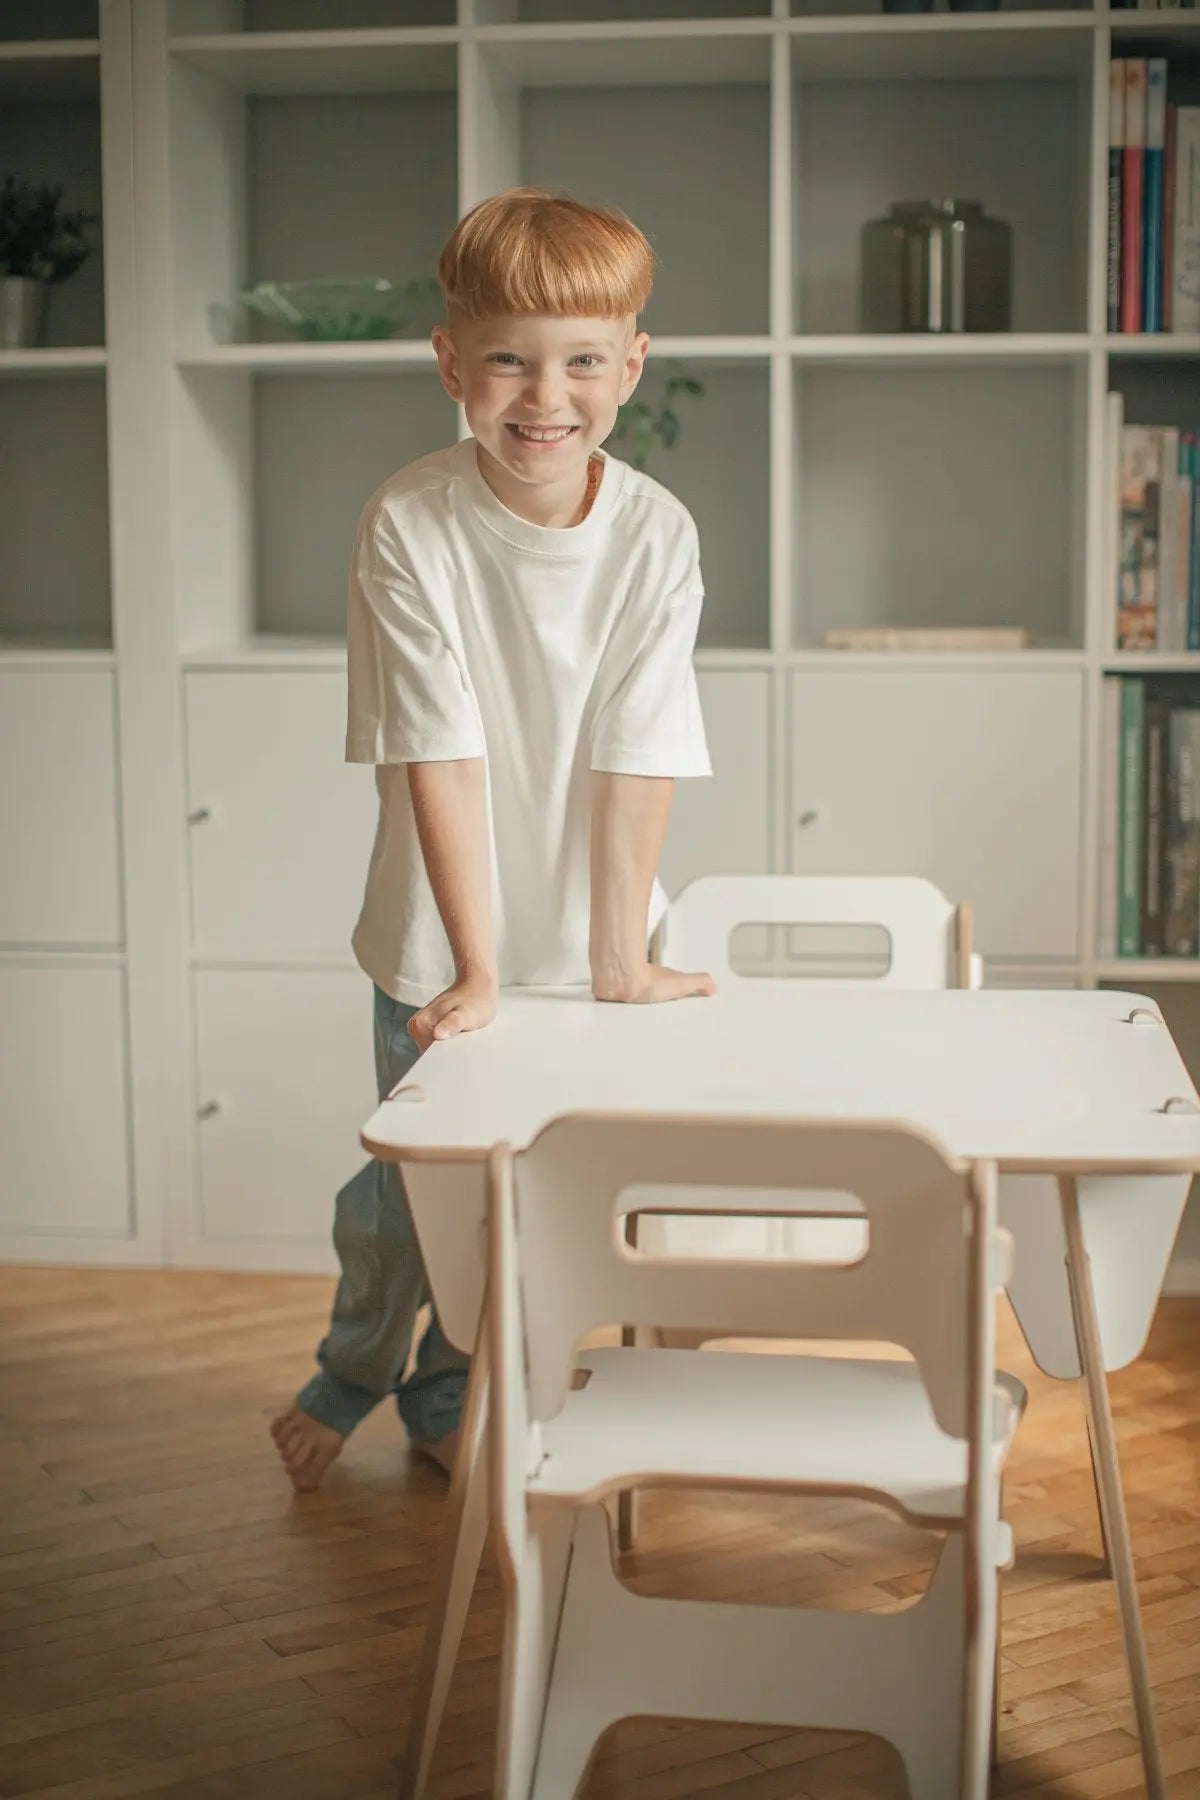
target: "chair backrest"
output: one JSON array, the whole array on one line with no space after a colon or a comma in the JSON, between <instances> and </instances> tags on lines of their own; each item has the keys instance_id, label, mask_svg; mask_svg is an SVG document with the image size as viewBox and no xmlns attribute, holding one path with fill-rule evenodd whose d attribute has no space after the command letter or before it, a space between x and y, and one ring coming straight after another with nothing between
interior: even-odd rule
<instances>
[{"instance_id":1,"label":"chair backrest","mask_svg":"<svg viewBox=\"0 0 1200 1800\"><path fill-rule=\"evenodd\" d=\"M718 981L744 979L729 963L731 933L743 925L878 926L888 932L891 959L880 984L906 988L935 988L980 985L981 968L971 949L970 908L950 902L930 881L914 876L823 876L769 875L704 876L688 884L671 904L662 926L661 959L678 968L705 967ZM859 985L861 978L842 976L822 980Z\"/></svg>"},{"instance_id":2,"label":"chair backrest","mask_svg":"<svg viewBox=\"0 0 1200 1800\"><path fill-rule=\"evenodd\" d=\"M968 1437L978 1393L992 1405L994 1296L1006 1279L1009 1239L995 1227L995 1165L961 1163L917 1128L888 1121L835 1122L576 1113L551 1123L527 1149L515 1155L499 1146L491 1160L491 1296L497 1403L510 1456L520 1440L536 1462L538 1424L558 1414L567 1398L577 1344L590 1332L614 1323L704 1328L717 1318L730 1334L895 1342L914 1355L940 1426L954 1436ZM658 1206L671 1186L680 1185L683 1208L698 1186L761 1190L765 1207L801 1204L804 1189L848 1191L860 1197L871 1223L870 1251L850 1268L643 1257L624 1241L621 1197L641 1184L654 1184Z\"/></svg>"}]
</instances>

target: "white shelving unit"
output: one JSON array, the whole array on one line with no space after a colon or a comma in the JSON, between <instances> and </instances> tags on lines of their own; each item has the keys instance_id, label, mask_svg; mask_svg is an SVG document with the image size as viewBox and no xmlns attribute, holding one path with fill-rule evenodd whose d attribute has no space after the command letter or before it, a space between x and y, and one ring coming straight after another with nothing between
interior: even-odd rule
<instances>
[{"instance_id":1,"label":"white shelving unit","mask_svg":"<svg viewBox=\"0 0 1200 1800\"><path fill-rule=\"evenodd\" d=\"M348 951L375 817L370 771L343 766L345 561L358 509L387 472L467 430L438 383L425 315L391 343L284 342L238 304L247 281L322 273L428 277L454 220L489 192L523 181L623 205L651 236L659 260L643 394L654 397L677 359L705 383L703 399L681 399L681 442L650 465L697 517L708 594L698 664L717 778L679 787L665 874L671 887L707 869L916 870L972 901L993 981L1157 986L1183 1042L1200 1044L1194 966L1104 964L1095 959L1099 689L1105 670L1168 664L1114 657L1104 573L1104 394L1113 382L1150 418L1200 419L1200 338L1111 338L1103 328L1107 68L1110 54L1149 41L1200 67L1200 15L1032 6L982 14L887 15L854 0L472 0L28 0L0 11L0 164L62 181L103 217L103 254L56 301L49 349L0 354L0 512L0 680L17 700L1 712L17 880L0 882L0 1015L23 1073L0 1136L17 1135L18 1190L0 1215L0 1256L327 1269L332 1192L353 1171L357 1128L372 1093L368 989ZM942 340L857 333L858 232L891 201L928 192L974 196L1015 229L1014 331ZM821 647L831 625L1025 624L1034 647L1003 656L854 656ZM67 1022L84 1008L92 1038L84 1065L108 1136L60 1149L53 1097L81 1063ZM750 967L805 966L813 945L757 936ZM264 1103L295 1121L285 1144L263 1136ZM1200 1231L1183 1266L1200 1289Z\"/></svg>"}]
</instances>

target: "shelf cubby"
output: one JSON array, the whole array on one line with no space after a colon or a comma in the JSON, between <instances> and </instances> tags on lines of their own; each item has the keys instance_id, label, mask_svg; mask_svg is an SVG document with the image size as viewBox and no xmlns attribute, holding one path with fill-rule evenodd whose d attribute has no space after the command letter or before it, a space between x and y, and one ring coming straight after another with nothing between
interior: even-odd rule
<instances>
[{"instance_id":1,"label":"shelf cubby","mask_svg":"<svg viewBox=\"0 0 1200 1800\"><path fill-rule=\"evenodd\" d=\"M1083 644L1083 474L1086 463L1086 366L1083 362L1004 360L991 367L797 363L794 375L795 413L795 642L817 648L830 627L1026 627L1035 645L1069 646Z\"/></svg>"},{"instance_id":2,"label":"shelf cubby","mask_svg":"<svg viewBox=\"0 0 1200 1800\"><path fill-rule=\"evenodd\" d=\"M861 228L897 201L945 195L978 200L990 215L1011 225L1013 236L1012 330L1017 333L1061 333L1087 330L1091 35L1074 29L1016 30L1006 20L988 33L949 21L934 31L841 32L817 28L792 38L793 330L810 335L859 331Z\"/></svg>"},{"instance_id":3,"label":"shelf cubby","mask_svg":"<svg viewBox=\"0 0 1200 1800\"><path fill-rule=\"evenodd\" d=\"M671 41L670 55L649 54L634 38L597 40L582 57L576 43L538 35L480 40L480 127L494 151L493 189L520 183L565 188L587 204L618 206L633 216L651 241L657 260L655 288L639 323L650 333L745 335L769 330L770 110L770 42L765 36L705 36L698 32Z\"/></svg>"},{"instance_id":4,"label":"shelf cubby","mask_svg":"<svg viewBox=\"0 0 1200 1800\"><path fill-rule=\"evenodd\" d=\"M435 374L415 369L394 372L304 375L197 369L182 372L177 410L177 453L181 494L188 496L178 515L180 619L184 652L241 645L263 634L319 640L344 639L348 566L357 521L369 496L391 473L437 446L455 442L455 412Z\"/></svg>"},{"instance_id":5,"label":"shelf cubby","mask_svg":"<svg viewBox=\"0 0 1200 1800\"><path fill-rule=\"evenodd\" d=\"M106 389L99 370L79 375L45 375L41 379L0 382L0 541L4 546L4 569L0 589L0 642L6 646L39 645L86 648L111 644Z\"/></svg>"},{"instance_id":6,"label":"shelf cubby","mask_svg":"<svg viewBox=\"0 0 1200 1800\"><path fill-rule=\"evenodd\" d=\"M68 281L52 284L47 321L47 347L104 346L104 278L98 46L6 45L0 40L0 176L62 186L65 206L87 210L98 222L87 230L93 250L83 265Z\"/></svg>"},{"instance_id":7,"label":"shelf cubby","mask_svg":"<svg viewBox=\"0 0 1200 1800\"><path fill-rule=\"evenodd\" d=\"M706 594L698 642L701 649L765 650L770 648L769 483L769 367L765 361L684 354L678 358L682 371L703 383L704 395L674 394L670 402L682 426L677 444L669 450L654 449L645 470L686 504L697 524ZM669 372L664 356L661 366L651 350L636 395L657 410ZM614 441L613 453L629 461L629 447Z\"/></svg>"},{"instance_id":8,"label":"shelf cubby","mask_svg":"<svg viewBox=\"0 0 1200 1800\"><path fill-rule=\"evenodd\" d=\"M181 354L198 354L216 342L291 340L283 329L251 315L238 298L243 287L261 280L285 281L322 276L433 280L438 252L458 213L456 57L452 44L394 46L385 54L362 48L323 56L319 42L297 61L225 40L205 49L177 50L172 60L176 339ZM433 322L431 303L422 303L402 330L402 339L426 337ZM418 167L427 173L420 182L403 180L403 170Z\"/></svg>"}]
</instances>

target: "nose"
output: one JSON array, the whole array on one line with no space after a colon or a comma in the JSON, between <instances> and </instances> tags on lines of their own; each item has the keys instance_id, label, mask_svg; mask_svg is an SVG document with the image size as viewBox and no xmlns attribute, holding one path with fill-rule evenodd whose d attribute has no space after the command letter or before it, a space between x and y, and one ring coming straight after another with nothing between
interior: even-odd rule
<instances>
[{"instance_id":1,"label":"nose","mask_svg":"<svg viewBox=\"0 0 1200 1800\"><path fill-rule=\"evenodd\" d=\"M556 418L563 396L562 382L557 371L550 369L532 370L525 386L524 398L526 410L531 418L541 422L552 421Z\"/></svg>"}]
</instances>

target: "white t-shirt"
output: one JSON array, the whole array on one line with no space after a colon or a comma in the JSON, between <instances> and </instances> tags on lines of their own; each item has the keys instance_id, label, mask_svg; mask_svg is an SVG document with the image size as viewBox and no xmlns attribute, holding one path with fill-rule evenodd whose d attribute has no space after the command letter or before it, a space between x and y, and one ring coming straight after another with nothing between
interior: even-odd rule
<instances>
[{"instance_id":1,"label":"white t-shirt","mask_svg":"<svg viewBox=\"0 0 1200 1800\"><path fill-rule=\"evenodd\" d=\"M453 961L419 847L405 763L485 757L492 877L491 912L501 985L567 985L589 983L590 770L672 777L711 774L692 660L703 590L696 527L686 507L655 480L605 452L600 485L585 520L568 528L543 527L514 515L494 494L479 471L474 437L411 463L387 480L363 509L353 555L349 588L347 761L375 764L380 810L363 905L351 943L361 967L387 994L408 1005L421 1006L454 981ZM652 931L667 901L656 880L646 929Z\"/></svg>"}]
</instances>

